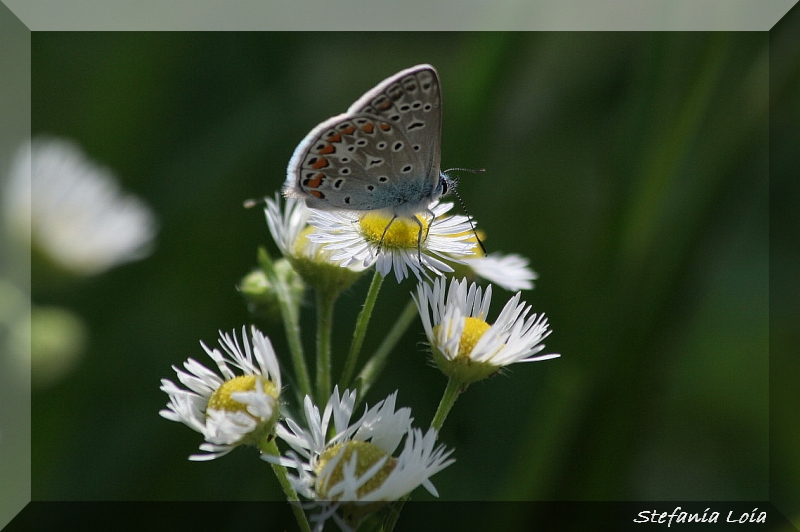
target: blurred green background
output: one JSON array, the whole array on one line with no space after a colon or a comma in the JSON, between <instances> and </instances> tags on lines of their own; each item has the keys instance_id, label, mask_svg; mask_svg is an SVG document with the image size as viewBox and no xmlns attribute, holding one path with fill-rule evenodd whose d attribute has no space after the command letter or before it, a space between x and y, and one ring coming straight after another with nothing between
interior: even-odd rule
<instances>
[{"instance_id":1,"label":"blurred green background","mask_svg":"<svg viewBox=\"0 0 800 532\"><path fill-rule=\"evenodd\" d=\"M161 229L153 256L90 279L54 282L34 267L33 302L68 307L84 320L87 330L85 354L70 374L33 392L33 499L40 500L257 500L281 498L270 468L249 448L209 463L189 463L201 435L157 416L166 401L158 379L175 377L170 366L191 357L208 362L197 341L216 343L217 332L256 322L286 354L282 327L251 318L234 285L254 264L256 247L265 244L276 254L260 209L243 209L243 200L277 192L294 147L315 124L346 109L362 93L396 70L427 61L440 72L444 104L442 165L486 169L486 174L462 176L459 192L486 235L488 250L525 254L541 277L523 298L549 317L553 331L545 351L562 353L560 360L516 366L464 393L446 423L440 440L455 448L456 463L432 479L444 500L765 500L769 498L768 426L769 270L769 91L788 99L797 86L797 63L787 65L782 86L769 86L769 34L762 33L32 33L32 132L73 138L96 160L116 171L126 189L144 198L159 215ZM372 404L399 388L399 405L412 407L417 426L428 426L446 382L418 347L425 335L415 322L366 402ZM415 284L386 281L364 349L375 348ZM336 307L335 352L344 353L369 280L364 278ZM787 449L773 456L788 479L800 476L795 451ZM313 308L306 308L307 352L313 352ZM509 295L497 289L493 317Z\"/></svg>"}]
</instances>

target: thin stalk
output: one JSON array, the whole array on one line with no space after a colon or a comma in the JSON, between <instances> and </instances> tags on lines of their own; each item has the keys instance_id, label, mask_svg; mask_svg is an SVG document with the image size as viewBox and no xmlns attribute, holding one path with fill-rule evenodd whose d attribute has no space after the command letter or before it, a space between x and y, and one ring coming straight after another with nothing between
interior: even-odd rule
<instances>
[{"instance_id":1,"label":"thin stalk","mask_svg":"<svg viewBox=\"0 0 800 532\"><path fill-rule=\"evenodd\" d=\"M305 358L301 337L301 329L299 323L299 313L290 303L290 297L286 287L277 277L272 259L264 248L258 248L258 261L261 268L276 291L280 310L290 352L293 368L301 398L311 394L311 382Z\"/></svg>"},{"instance_id":2,"label":"thin stalk","mask_svg":"<svg viewBox=\"0 0 800 532\"><path fill-rule=\"evenodd\" d=\"M317 359L316 378L317 396L318 404L325 404L330 396L331 392L332 379L331 374L331 339L334 303L337 296L321 291L317 291Z\"/></svg>"},{"instance_id":3,"label":"thin stalk","mask_svg":"<svg viewBox=\"0 0 800 532\"><path fill-rule=\"evenodd\" d=\"M341 378L339 380L339 385L342 390L346 389L350 385L352 378L363 343L374 306L378 296L383 280L383 276L376 270L372 280L362 309L358 316L354 333L349 352Z\"/></svg>"},{"instance_id":4,"label":"thin stalk","mask_svg":"<svg viewBox=\"0 0 800 532\"><path fill-rule=\"evenodd\" d=\"M417 309L413 300L409 300L405 307L380 345L361 370L356 380L358 384L358 398L364 397L372 385L377 379L385 367L388 356L393 350L399 340L405 333L417 315Z\"/></svg>"},{"instance_id":5,"label":"thin stalk","mask_svg":"<svg viewBox=\"0 0 800 532\"><path fill-rule=\"evenodd\" d=\"M468 385L461 383L450 378L446 387L436 413L430 426L435 429L438 433L441 429L450 411L461 393L465 390Z\"/></svg>"},{"instance_id":6,"label":"thin stalk","mask_svg":"<svg viewBox=\"0 0 800 532\"><path fill-rule=\"evenodd\" d=\"M301 532L311 532L311 528L305 514L299 504L299 497L289 481L287 471L285 467L279 464L270 463L274 473L291 507L300 528ZM274 439L266 442L262 442L259 449L265 454L276 456L281 456Z\"/></svg>"},{"instance_id":7,"label":"thin stalk","mask_svg":"<svg viewBox=\"0 0 800 532\"><path fill-rule=\"evenodd\" d=\"M407 495L402 498L391 503L389 509L389 514L385 520L381 529L381 532L393 532L402 509L406 501L411 497Z\"/></svg>"}]
</instances>

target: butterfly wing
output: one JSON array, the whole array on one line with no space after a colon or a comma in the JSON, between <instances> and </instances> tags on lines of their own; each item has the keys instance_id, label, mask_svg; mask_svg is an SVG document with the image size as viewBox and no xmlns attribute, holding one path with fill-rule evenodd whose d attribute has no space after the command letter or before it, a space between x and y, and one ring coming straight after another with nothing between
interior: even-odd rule
<instances>
[{"instance_id":1,"label":"butterfly wing","mask_svg":"<svg viewBox=\"0 0 800 532\"><path fill-rule=\"evenodd\" d=\"M304 199L309 207L321 209L343 209L366 210L391 208L399 212L414 212L426 208L439 181L440 158L441 110L440 90L436 70L431 65L418 65L391 76L366 93L343 114L330 118L313 129L295 150L288 168L285 195Z\"/></svg>"},{"instance_id":2,"label":"butterfly wing","mask_svg":"<svg viewBox=\"0 0 800 532\"><path fill-rule=\"evenodd\" d=\"M422 64L404 70L385 80L364 95L348 109L348 113L359 114L363 113L380 117L391 124L398 125L414 150L421 154L425 175L435 182L439 180L441 127L442 116L440 86L437 72L432 65Z\"/></svg>"}]
</instances>

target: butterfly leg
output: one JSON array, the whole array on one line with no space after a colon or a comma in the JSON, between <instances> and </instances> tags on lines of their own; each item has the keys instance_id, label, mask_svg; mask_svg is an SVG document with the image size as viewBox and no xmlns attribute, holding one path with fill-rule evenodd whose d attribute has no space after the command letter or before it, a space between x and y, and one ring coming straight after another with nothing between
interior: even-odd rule
<instances>
[{"instance_id":1,"label":"butterfly leg","mask_svg":"<svg viewBox=\"0 0 800 532\"><path fill-rule=\"evenodd\" d=\"M424 240L427 240L430 229L434 222L436 218L436 214L430 209L428 209L427 212L430 216L431 217L427 227L425 230L425 236ZM418 223L420 223L419 221L418 219Z\"/></svg>"},{"instance_id":2,"label":"butterfly leg","mask_svg":"<svg viewBox=\"0 0 800 532\"><path fill-rule=\"evenodd\" d=\"M423 224L421 220L415 215L412 217L419 227L417 243L418 256L418 260L422 265L421 254L421 242L427 239L430 227L430 223L429 222L427 229ZM427 211L433 216L435 216L431 210ZM423 240L423 231L425 235ZM432 217L431 222L432 224L433 219Z\"/></svg>"},{"instance_id":3,"label":"butterfly leg","mask_svg":"<svg viewBox=\"0 0 800 532\"><path fill-rule=\"evenodd\" d=\"M390 227L397 217L397 215L393 215L389 222L386 226L379 241L376 253L376 255L380 253L384 239Z\"/></svg>"}]
</instances>

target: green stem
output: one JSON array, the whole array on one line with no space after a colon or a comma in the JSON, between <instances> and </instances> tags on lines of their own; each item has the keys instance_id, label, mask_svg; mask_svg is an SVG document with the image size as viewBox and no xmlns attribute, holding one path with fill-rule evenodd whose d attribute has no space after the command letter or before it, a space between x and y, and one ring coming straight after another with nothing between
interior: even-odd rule
<instances>
[{"instance_id":1,"label":"green stem","mask_svg":"<svg viewBox=\"0 0 800 532\"><path fill-rule=\"evenodd\" d=\"M317 291L317 366L316 370L317 404L323 405L326 404L331 393L331 338L334 303L337 297L321 291Z\"/></svg>"},{"instance_id":2,"label":"green stem","mask_svg":"<svg viewBox=\"0 0 800 532\"><path fill-rule=\"evenodd\" d=\"M391 503L389 509L389 514L385 520L381 529L381 532L393 532L402 509L406 501L411 497L407 495L402 498Z\"/></svg>"},{"instance_id":3,"label":"green stem","mask_svg":"<svg viewBox=\"0 0 800 532\"><path fill-rule=\"evenodd\" d=\"M468 385L458 382L450 378L436 413L430 426L435 429L438 433L441 429L447 416L461 393L465 390Z\"/></svg>"},{"instance_id":4,"label":"green stem","mask_svg":"<svg viewBox=\"0 0 800 532\"><path fill-rule=\"evenodd\" d=\"M352 376L355 369L375 303L376 302L384 277L376 270L372 280L362 309L357 318L356 326L348 355L342 375L339 381L339 385L342 390L346 389L351 383Z\"/></svg>"},{"instance_id":5,"label":"green stem","mask_svg":"<svg viewBox=\"0 0 800 532\"><path fill-rule=\"evenodd\" d=\"M399 340L407 330L417 315L417 309L413 300L409 300L405 307L384 339L378 348L363 367L356 380L358 384L358 398L365 396L372 385L376 381L386 364L387 359Z\"/></svg>"},{"instance_id":6,"label":"green stem","mask_svg":"<svg viewBox=\"0 0 800 532\"><path fill-rule=\"evenodd\" d=\"M303 396L311 394L311 382L304 354L299 323L299 313L296 307L290 304L290 296L286 287L277 277L272 259L264 248L258 248L258 261L261 268L276 291L280 310L286 334L298 389L300 393L301 404Z\"/></svg>"},{"instance_id":7,"label":"green stem","mask_svg":"<svg viewBox=\"0 0 800 532\"><path fill-rule=\"evenodd\" d=\"M300 528L301 532L311 532L311 528L305 514L299 504L299 497L289 481L287 471L285 467L279 464L270 463L282 489L291 507ZM281 456L274 438L266 442L262 442L259 449L265 454L276 456Z\"/></svg>"}]
</instances>

